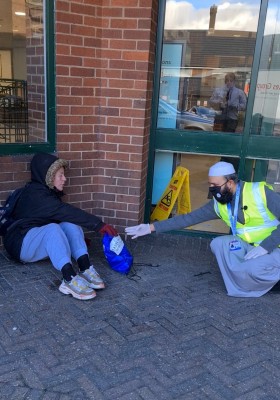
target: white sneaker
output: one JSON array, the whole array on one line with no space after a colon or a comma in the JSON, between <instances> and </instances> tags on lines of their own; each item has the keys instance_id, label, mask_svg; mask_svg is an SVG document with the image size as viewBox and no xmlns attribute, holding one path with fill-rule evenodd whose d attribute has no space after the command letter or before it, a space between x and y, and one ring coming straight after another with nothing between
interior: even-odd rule
<instances>
[{"instance_id":1,"label":"white sneaker","mask_svg":"<svg viewBox=\"0 0 280 400\"><path fill-rule=\"evenodd\" d=\"M95 289L101 289L105 288L105 285L103 281L100 277L96 270L95 270L93 266L90 266L89 269L86 270L80 273L80 276L87 281L88 286Z\"/></svg>"},{"instance_id":2,"label":"white sneaker","mask_svg":"<svg viewBox=\"0 0 280 400\"><path fill-rule=\"evenodd\" d=\"M69 282L63 280L59 287L59 291L64 294L69 294L73 296L75 298L82 300L87 300L92 299L96 296L96 292L90 287L89 286L86 280L82 277L78 275L75 276L71 278L73 279Z\"/></svg>"}]
</instances>

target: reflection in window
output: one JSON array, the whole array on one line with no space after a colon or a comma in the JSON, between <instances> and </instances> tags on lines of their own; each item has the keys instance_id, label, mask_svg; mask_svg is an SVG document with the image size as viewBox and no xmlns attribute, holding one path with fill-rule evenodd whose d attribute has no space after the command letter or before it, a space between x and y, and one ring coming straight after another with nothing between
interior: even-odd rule
<instances>
[{"instance_id":1,"label":"reflection in window","mask_svg":"<svg viewBox=\"0 0 280 400\"><path fill-rule=\"evenodd\" d=\"M268 166L267 173L266 182L272 185L275 191L280 192L280 162L276 160L269 160L268 162Z\"/></svg>"},{"instance_id":2,"label":"reflection in window","mask_svg":"<svg viewBox=\"0 0 280 400\"><path fill-rule=\"evenodd\" d=\"M266 22L261 54L260 67L258 75L253 113L253 120L251 130L251 134L256 135L269 135L280 136L280 103L279 99L280 89L279 71L280 67L280 16L279 18L280 8L279 1L271 0L269 2Z\"/></svg>"},{"instance_id":3,"label":"reflection in window","mask_svg":"<svg viewBox=\"0 0 280 400\"><path fill-rule=\"evenodd\" d=\"M0 39L0 143L10 143L41 142L45 141L45 64L44 57L43 0L0 0L1 12Z\"/></svg>"},{"instance_id":4,"label":"reflection in window","mask_svg":"<svg viewBox=\"0 0 280 400\"><path fill-rule=\"evenodd\" d=\"M242 132L243 128L255 43L260 4L260 0L242 2L230 1L217 6L205 7L205 0L167 1L163 44L160 89L160 105L158 117L158 128L165 128L234 132ZM225 80L229 73L232 79L230 88ZM170 105L169 112L161 113L161 105L167 109Z\"/></svg>"}]
</instances>

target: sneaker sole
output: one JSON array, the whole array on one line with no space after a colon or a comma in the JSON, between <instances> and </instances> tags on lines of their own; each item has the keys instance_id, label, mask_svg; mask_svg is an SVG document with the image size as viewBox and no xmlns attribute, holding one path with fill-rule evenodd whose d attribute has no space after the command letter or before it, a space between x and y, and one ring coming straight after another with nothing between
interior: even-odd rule
<instances>
[{"instance_id":1,"label":"sneaker sole","mask_svg":"<svg viewBox=\"0 0 280 400\"><path fill-rule=\"evenodd\" d=\"M79 294L70 290L69 289L64 287L64 288L59 287L59 291L62 293L67 295L71 295L75 298L81 300L88 300L92 299L96 297L96 293L94 292L91 294Z\"/></svg>"}]
</instances>

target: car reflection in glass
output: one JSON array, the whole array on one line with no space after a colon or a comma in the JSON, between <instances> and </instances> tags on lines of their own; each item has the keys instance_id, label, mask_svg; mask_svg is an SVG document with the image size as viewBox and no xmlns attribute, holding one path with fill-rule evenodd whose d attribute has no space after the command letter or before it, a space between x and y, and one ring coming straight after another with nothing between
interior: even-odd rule
<instances>
[{"instance_id":1,"label":"car reflection in glass","mask_svg":"<svg viewBox=\"0 0 280 400\"><path fill-rule=\"evenodd\" d=\"M158 115L157 128L170 128L181 129L194 130L213 131L213 125L214 121L215 111L206 107L193 107L188 111L181 111L177 110L174 106L162 99L159 99Z\"/></svg>"}]
</instances>

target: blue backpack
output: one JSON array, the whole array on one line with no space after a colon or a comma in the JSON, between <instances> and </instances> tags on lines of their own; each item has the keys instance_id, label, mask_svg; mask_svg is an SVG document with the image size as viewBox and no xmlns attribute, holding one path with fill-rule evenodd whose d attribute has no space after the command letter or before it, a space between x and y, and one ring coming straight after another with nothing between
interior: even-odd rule
<instances>
[{"instance_id":1,"label":"blue backpack","mask_svg":"<svg viewBox=\"0 0 280 400\"><path fill-rule=\"evenodd\" d=\"M0 207L0 236L2 236L6 234L9 228L12 224L16 222L13 218L12 215L16 205L25 187L26 186L19 188L10 193L8 197L5 202L5 205Z\"/></svg>"}]
</instances>

